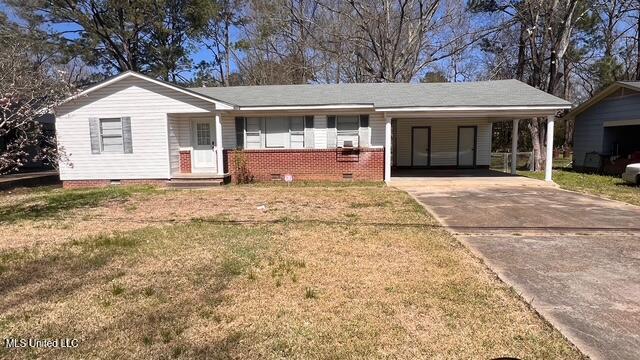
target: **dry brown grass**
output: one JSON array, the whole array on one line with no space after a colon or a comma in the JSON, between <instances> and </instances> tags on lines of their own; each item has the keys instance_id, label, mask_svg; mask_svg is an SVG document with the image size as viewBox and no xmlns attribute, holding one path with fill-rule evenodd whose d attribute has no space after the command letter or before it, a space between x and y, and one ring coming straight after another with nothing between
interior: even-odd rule
<instances>
[{"instance_id":1,"label":"dry brown grass","mask_svg":"<svg viewBox=\"0 0 640 360\"><path fill-rule=\"evenodd\" d=\"M534 313L403 192L380 187L227 187L204 191L142 191L100 200L98 205L76 208L45 216L7 221L0 225L1 234L13 236L9 241L3 238L0 253L0 337L68 337L81 339L79 348L70 350L0 350L0 357L21 358L27 355L60 358L354 358L483 358L506 356L526 358L581 358L580 354ZM19 207L26 202L43 201L28 193L2 197L5 204ZM35 226L50 228L55 235L51 239ZM47 196L63 190L52 190Z\"/></svg>"}]
</instances>

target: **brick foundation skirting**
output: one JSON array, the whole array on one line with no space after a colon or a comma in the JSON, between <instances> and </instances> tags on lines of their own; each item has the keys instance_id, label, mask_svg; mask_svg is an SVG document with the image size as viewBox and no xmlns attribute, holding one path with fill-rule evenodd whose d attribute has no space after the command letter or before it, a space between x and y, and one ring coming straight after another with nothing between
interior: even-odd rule
<instances>
[{"instance_id":1,"label":"brick foundation skirting","mask_svg":"<svg viewBox=\"0 0 640 360\"><path fill-rule=\"evenodd\" d=\"M234 181L236 181L236 167L235 160L237 156L243 156L248 170L256 181L267 181L280 179L286 174L291 174L297 180L340 181L345 180L368 181L382 181L384 177L384 150L376 148L352 149L294 149L226 151L225 155L228 171Z\"/></svg>"},{"instance_id":2,"label":"brick foundation skirting","mask_svg":"<svg viewBox=\"0 0 640 360\"><path fill-rule=\"evenodd\" d=\"M84 188L98 188L107 187L111 185L111 180L66 180L62 182L63 184L63 188L67 189ZM120 180L120 184L125 186L130 185L140 185L163 186L167 186L167 180L161 179L124 179Z\"/></svg>"}]
</instances>

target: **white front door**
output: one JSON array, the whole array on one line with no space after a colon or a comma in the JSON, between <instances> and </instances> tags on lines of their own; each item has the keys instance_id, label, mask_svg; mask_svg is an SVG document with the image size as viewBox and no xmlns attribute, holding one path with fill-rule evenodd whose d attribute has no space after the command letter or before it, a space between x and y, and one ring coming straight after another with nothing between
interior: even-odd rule
<instances>
[{"instance_id":1,"label":"white front door","mask_svg":"<svg viewBox=\"0 0 640 360\"><path fill-rule=\"evenodd\" d=\"M193 147L192 162L193 172L205 172L216 171L216 157L214 151L214 140L215 138L213 120L194 120L192 128L193 129L192 140Z\"/></svg>"},{"instance_id":2,"label":"white front door","mask_svg":"<svg viewBox=\"0 0 640 360\"><path fill-rule=\"evenodd\" d=\"M475 167L476 163L476 140L477 128L474 126L458 126L458 152L457 156L458 160L457 167Z\"/></svg>"}]
</instances>

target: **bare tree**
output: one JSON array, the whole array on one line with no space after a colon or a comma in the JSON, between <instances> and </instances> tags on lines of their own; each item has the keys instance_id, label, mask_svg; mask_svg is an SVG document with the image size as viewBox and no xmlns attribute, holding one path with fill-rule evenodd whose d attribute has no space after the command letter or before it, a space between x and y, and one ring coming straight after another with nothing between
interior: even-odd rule
<instances>
[{"instance_id":1,"label":"bare tree","mask_svg":"<svg viewBox=\"0 0 640 360\"><path fill-rule=\"evenodd\" d=\"M466 9L457 2L450 2L438 0L385 0L377 2L354 0L346 2L327 0L318 0L319 13L316 19L307 19L306 23L314 24L319 21L326 25L328 18L340 26L315 26L320 32L310 32L314 37L315 45L320 51L333 53L334 57L344 59L347 64L356 67L353 72L356 77L350 81L373 82L408 82L426 70L428 66L462 52L490 32L491 28L482 27L461 33L457 32L455 25L463 16ZM336 47L336 42L342 45Z\"/></svg>"},{"instance_id":2,"label":"bare tree","mask_svg":"<svg viewBox=\"0 0 640 360\"><path fill-rule=\"evenodd\" d=\"M517 60L515 64L514 75L519 79L537 88L561 97L564 89L562 82L568 70L564 59L573 38L576 23L587 11L577 5L585 5L582 0L535 0L515 1L511 0L502 2L490 1L480 1L476 3L478 11L494 13L502 18L504 31L512 32L516 30L519 35L512 47L507 47L506 52L513 52L517 48ZM542 118L529 119L527 124L535 157L535 169L540 171L545 160L546 119Z\"/></svg>"}]
</instances>

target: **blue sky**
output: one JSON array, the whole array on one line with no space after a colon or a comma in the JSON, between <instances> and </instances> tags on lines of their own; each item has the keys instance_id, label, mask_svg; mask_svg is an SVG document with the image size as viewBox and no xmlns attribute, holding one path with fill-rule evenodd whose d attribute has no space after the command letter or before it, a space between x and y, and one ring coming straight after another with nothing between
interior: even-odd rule
<instances>
[{"instance_id":1,"label":"blue sky","mask_svg":"<svg viewBox=\"0 0 640 360\"><path fill-rule=\"evenodd\" d=\"M58 24L43 26L42 29L55 33L66 32L65 37L72 39L78 37L78 33L74 32L83 28L73 23L64 23L62 24ZM211 52L204 47L199 47L189 56L195 65L203 61L208 61L211 57ZM12 9L0 1L0 11L7 15L9 19L20 24L20 19L12 10ZM193 71L187 72L187 76L193 75ZM232 64L232 71L235 70L234 64Z\"/></svg>"},{"instance_id":2,"label":"blue sky","mask_svg":"<svg viewBox=\"0 0 640 360\"><path fill-rule=\"evenodd\" d=\"M78 25L71 23L62 23L64 24L43 25L43 29L55 33L65 33L64 36L72 39L78 37L77 31L82 29ZM205 47L198 44L194 44L195 50L189 55L194 65L204 61L209 61L212 57L212 53ZM13 13L9 7L0 1L0 11L6 14L11 20L19 22L19 18ZM444 59L424 70L440 69L449 70L450 59ZM473 58L479 55L476 48L461 59L462 63L474 62ZM466 78L460 75L455 79L450 79L453 81L463 81L476 80L471 78ZM187 78L193 77L193 69L182 73ZM237 40L239 36L237 32L232 30L232 40ZM231 68L233 72L238 68L232 60ZM423 75L419 75L414 81L418 81ZM452 77L453 73L448 73L449 77Z\"/></svg>"}]
</instances>

